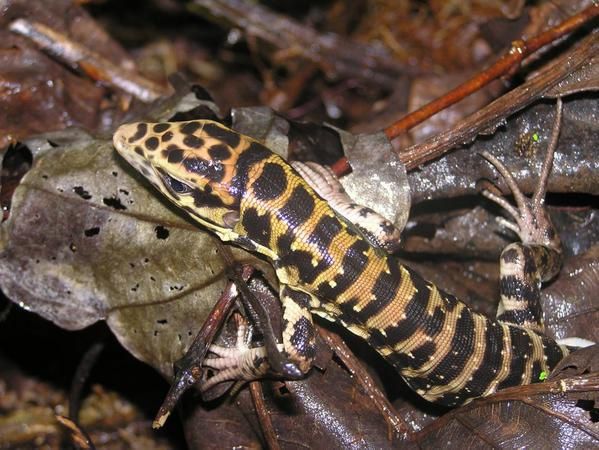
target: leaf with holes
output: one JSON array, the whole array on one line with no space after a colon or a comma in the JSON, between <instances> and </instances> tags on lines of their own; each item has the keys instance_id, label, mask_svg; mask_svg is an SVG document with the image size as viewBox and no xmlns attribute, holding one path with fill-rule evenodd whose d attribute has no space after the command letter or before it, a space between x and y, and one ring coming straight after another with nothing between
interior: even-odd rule
<instances>
[{"instance_id":1,"label":"leaf with holes","mask_svg":"<svg viewBox=\"0 0 599 450\"><path fill-rule=\"evenodd\" d=\"M34 164L14 193L10 218L0 227L0 287L13 301L66 329L80 329L100 320L105 320L123 345L138 358L149 363L168 376L172 370L172 363L182 356L225 286L224 266L210 235L202 231L175 209L171 209L150 186L121 161L109 142L92 140L70 135L71 143L52 147L42 138L37 149L30 145L34 154ZM55 143L66 139L53 135L46 138Z\"/></svg>"}]
</instances>

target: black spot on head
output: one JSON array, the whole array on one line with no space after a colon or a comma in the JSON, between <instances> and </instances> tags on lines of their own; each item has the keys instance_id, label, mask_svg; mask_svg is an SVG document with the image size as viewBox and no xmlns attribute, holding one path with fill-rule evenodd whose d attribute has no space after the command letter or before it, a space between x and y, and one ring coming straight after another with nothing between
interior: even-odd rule
<instances>
[{"instance_id":1,"label":"black spot on head","mask_svg":"<svg viewBox=\"0 0 599 450\"><path fill-rule=\"evenodd\" d=\"M145 145L147 149L151 151L156 150L157 147L158 149L159 142L158 138L157 138L153 136L153 137L148 138L145 142Z\"/></svg>"},{"instance_id":2,"label":"black spot on head","mask_svg":"<svg viewBox=\"0 0 599 450\"><path fill-rule=\"evenodd\" d=\"M184 156L184 151L181 149L176 148L168 152L168 156L167 159L169 163L178 163L182 161Z\"/></svg>"},{"instance_id":3,"label":"black spot on head","mask_svg":"<svg viewBox=\"0 0 599 450\"><path fill-rule=\"evenodd\" d=\"M136 131L133 135L129 137L128 142L132 143L140 139L147 133L147 129L148 127L146 123L139 123L137 126Z\"/></svg>"},{"instance_id":4,"label":"black spot on head","mask_svg":"<svg viewBox=\"0 0 599 450\"><path fill-rule=\"evenodd\" d=\"M216 144L218 145L214 145L208 149L208 153L211 158L215 160L219 160L220 161L228 159L232 155L230 150L227 146L220 144Z\"/></svg>"},{"instance_id":5,"label":"black spot on head","mask_svg":"<svg viewBox=\"0 0 599 450\"><path fill-rule=\"evenodd\" d=\"M168 123L161 123L154 125L153 130L153 131L157 133L161 133L169 129L170 128L170 124Z\"/></svg>"},{"instance_id":6,"label":"black spot on head","mask_svg":"<svg viewBox=\"0 0 599 450\"><path fill-rule=\"evenodd\" d=\"M198 149L204 145L204 140L192 134L185 136L183 140L184 145L185 145L191 148Z\"/></svg>"},{"instance_id":7,"label":"black spot on head","mask_svg":"<svg viewBox=\"0 0 599 450\"><path fill-rule=\"evenodd\" d=\"M181 150L181 148L176 145L172 144L171 144L165 149L161 151L161 154L163 158L168 159L169 155L171 152L175 152Z\"/></svg>"},{"instance_id":8,"label":"black spot on head","mask_svg":"<svg viewBox=\"0 0 599 450\"><path fill-rule=\"evenodd\" d=\"M167 131L161 136L161 140L162 142L166 142L170 141L173 137L174 136L173 132L169 131Z\"/></svg>"},{"instance_id":9,"label":"black spot on head","mask_svg":"<svg viewBox=\"0 0 599 450\"><path fill-rule=\"evenodd\" d=\"M237 147L239 145L241 138L240 134L237 133L232 130L230 130L213 123L208 123L203 127L203 132L213 138L223 142L233 148Z\"/></svg>"},{"instance_id":10,"label":"black spot on head","mask_svg":"<svg viewBox=\"0 0 599 450\"><path fill-rule=\"evenodd\" d=\"M180 127L180 131L184 134L192 134L200 128L200 123L197 121L192 121L184 124Z\"/></svg>"},{"instance_id":11,"label":"black spot on head","mask_svg":"<svg viewBox=\"0 0 599 450\"><path fill-rule=\"evenodd\" d=\"M190 172L194 173L203 177L207 178L212 181L220 181L224 176L224 166L220 163L214 163L211 161L207 161L201 158L195 157L197 158L186 158L183 162L184 167Z\"/></svg>"},{"instance_id":12,"label":"black spot on head","mask_svg":"<svg viewBox=\"0 0 599 450\"><path fill-rule=\"evenodd\" d=\"M254 183L252 187L255 195L259 200L270 200L278 198L287 188L287 177L283 169L280 164L268 163L264 165L262 172L258 178Z\"/></svg>"},{"instance_id":13,"label":"black spot on head","mask_svg":"<svg viewBox=\"0 0 599 450\"><path fill-rule=\"evenodd\" d=\"M136 153L141 156L143 157L145 155L143 150L140 146L136 146L134 149L135 153Z\"/></svg>"}]
</instances>

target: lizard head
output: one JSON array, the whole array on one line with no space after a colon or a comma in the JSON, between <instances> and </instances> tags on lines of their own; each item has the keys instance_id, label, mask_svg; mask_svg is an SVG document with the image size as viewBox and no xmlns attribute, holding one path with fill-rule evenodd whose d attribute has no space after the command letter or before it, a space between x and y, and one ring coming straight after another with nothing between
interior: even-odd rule
<instances>
[{"instance_id":1,"label":"lizard head","mask_svg":"<svg viewBox=\"0 0 599 450\"><path fill-rule=\"evenodd\" d=\"M218 232L233 228L239 219L239 206L243 188L243 180L236 174L240 155L253 141L215 122L206 120L195 120L183 122L145 123L141 122L122 125L114 134L113 141L116 150L138 171L163 194L197 221Z\"/></svg>"}]
</instances>

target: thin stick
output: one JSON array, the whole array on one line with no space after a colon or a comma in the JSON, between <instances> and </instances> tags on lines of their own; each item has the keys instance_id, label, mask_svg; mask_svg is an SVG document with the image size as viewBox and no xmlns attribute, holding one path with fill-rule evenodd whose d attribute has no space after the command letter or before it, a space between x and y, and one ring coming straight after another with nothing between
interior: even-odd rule
<instances>
[{"instance_id":1,"label":"thin stick","mask_svg":"<svg viewBox=\"0 0 599 450\"><path fill-rule=\"evenodd\" d=\"M410 113L384 130L389 139L393 139L442 110L454 104L498 78L514 71L517 66L527 57L542 47L553 42L563 36L570 33L599 15L599 5L595 4L569 18L560 24L526 41L520 40L514 41L511 47L495 64L452 90L443 96Z\"/></svg>"},{"instance_id":2,"label":"thin stick","mask_svg":"<svg viewBox=\"0 0 599 450\"><path fill-rule=\"evenodd\" d=\"M526 41L516 41L508 52L495 65L443 96L404 117L384 130L389 139L394 138L448 106L455 103L494 79L491 75L495 74L495 78L513 71L522 60L533 52L596 18L599 14L599 5L592 5L578 14L571 17L562 23ZM482 128L482 121L490 127L490 120L495 119L503 110L498 111L494 104L507 97L504 96L485 108L486 114L481 110L459 124L457 129L450 130L433 137L423 143L414 145L399 152L400 161L406 165L407 170L411 170L433 159L437 158L462 141L466 141L472 138L474 129ZM511 97L508 103L514 107L507 112L510 114L530 103L527 99L536 92L537 95L543 91L537 84L541 83L548 84L555 83L573 70L574 55L570 54L567 64L560 63L560 69L556 73L538 77L529 81L534 86L526 88L526 84L507 93ZM336 175L340 176L350 172L351 167L347 158L343 157L330 166ZM587 42L583 52L591 50L592 44ZM584 55L586 61L589 55Z\"/></svg>"},{"instance_id":3,"label":"thin stick","mask_svg":"<svg viewBox=\"0 0 599 450\"><path fill-rule=\"evenodd\" d=\"M28 21L24 19L17 19L8 26L10 30L31 40L43 50L51 54L71 66L78 67L94 80L103 82L121 89L145 102L150 102L168 94L168 90L147 79L116 65L107 59L70 39L66 36L40 23Z\"/></svg>"},{"instance_id":4,"label":"thin stick","mask_svg":"<svg viewBox=\"0 0 599 450\"><path fill-rule=\"evenodd\" d=\"M250 382L250 392L256 411L257 416L262 429L267 446L268 449L273 450L279 450L280 448L276 433L268 410L265 403L261 386L261 383L257 381Z\"/></svg>"}]
</instances>

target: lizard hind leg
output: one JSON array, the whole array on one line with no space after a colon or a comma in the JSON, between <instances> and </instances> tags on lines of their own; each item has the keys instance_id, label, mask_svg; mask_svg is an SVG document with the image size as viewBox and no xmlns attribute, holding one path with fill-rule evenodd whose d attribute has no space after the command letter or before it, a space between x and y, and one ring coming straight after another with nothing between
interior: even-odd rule
<instances>
[{"instance_id":1,"label":"lizard hind leg","mask_svg":"<svg viewBox=\"0 0 599 450\"><path fill-rule=\"evenodd\" d=\"M518 234L522 242L509 245L503 251L500 258L500 302L497 314L498 320L542 331L544 327L542 316L540 296L541 283L554 277L561 267L561 246L559 238L544 207L544 198L560 129L562 110L562 101L558 98L555 122L546 156L542 166L540 179L532 198L527 198L522 192L511 173L497 158L485 151L481 154L502 176L513 194L516 206L511 205L506 199L487 190L482 191L483 195L503 208L515 222L511 222L504 218L498 218L499 223Z\"/></svg>"}]
</instances>

